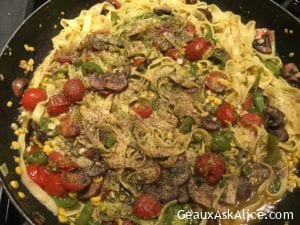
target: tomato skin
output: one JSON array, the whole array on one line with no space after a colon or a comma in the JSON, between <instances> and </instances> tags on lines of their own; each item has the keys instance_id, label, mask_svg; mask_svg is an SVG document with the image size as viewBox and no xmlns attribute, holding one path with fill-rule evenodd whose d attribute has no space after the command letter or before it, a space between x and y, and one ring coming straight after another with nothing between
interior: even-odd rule
<instances>
[{"instance_id":1,"label":"tomato skin","mask_svg":"<svg viewBox=\"0 0 300 225\"><path fill-rule=\"evenodd\" d=\"M223 175L226 171L226 164L224 159L222 155L215 153L210 152L202 154L198 157L196 161L194 171L195 169L195 174L200 177L204 178L209 185L214 185L218 183L222 178Z\"/></svg>"},{"instance_id":2,"label":"tomato skin","mask_svg":"<svg viewBox=\"0 0 300 225\"><path fill-rule=\"evenodd\" d=\"M183 64L183 58L180 53L179 50L176 49L176 48L172 48L168 50L166 54L166 56L170 57L171 58L176 61L179 60L177 61L181 63L178 64ZM180 59L181 61L181 62L179 61Z\"/></svg>"},{"instance_id":3,"label":"tomato skin","mask_svg":"<svg viewBox=\"0 0 300 225\"><path fill-rule=\"evenodd\" d=\"M184 26L185 31L189 32L193 34L197 33L196 32L195 26L190 22L188 21L185 26L185 28Z\"/></svg>"},{"instance_id":4,"label":"tomato skin","mask_svg":"<svg viewBox=\"0 0 300 225\"><path fill-rule=\"evenodd\" d=\"M82 99L85 93L85 88L83 82L79 79L69 79L65 84L63 90L64 95L68 101L72 102L79 101Z\"/></svg>"},{"instance_id":5,"label":"tomato skin","mask_svg":"<svg viewBox=\"0 0 300 225\"><path fill-rule=\"evenodd\" d=\"M213 47L209 40L206 39L202 37L198 38L196 38L192 40L192 41L188 43L185 50L186 56L190 61L196 61L202 58L203 56L209 48Z\"/></svg>"},{"instance_id":6,"label":"tomato skin","mask_svg":"<svg viewBox=\"0 0 300 225\"><path fill-rule=\"evenodd\" d=\"M77 171L73 172L63 172L62 175L62 185L68 190L72 192L77 192L82 190L88 186L91 182L91 179L85 174L84 174L80 171Z\"/></svg>"},{"instance_id":7,"label":"tomato skin","mask_svg":"<svg viewBox=\"0 0 300 225\"><path fill-rule=\"evenodd\" d=\"M32 181L33 181L42 188L44 188L47 180L48 180L49 172L42 166L38 164L28 164L26 168L28 176L29 176Z\"/></svg>"},{"instance_id":8,"label":"tomato skin","mask_svg":"<svg viewBox=\"0 0 300 225\"><path fill-rule=\"evenodd\" d=\"M150 105L144 104L134 103L136 104L134 104L129 107L137 114L143 118L147 118L151 115L153 111L151 106Z\"/></svg>"},{"instance_id":9,"label":"tomato skin","mask_svg":"<svg viewBox=\"0 0 300 225\"><path fill-rule=\"evenodd\" d=\"M58 134L60 134L67 138L71 138L76 136L80 133L80 129L72 120L70 116L66 116L68 117L63 118L60 120L61 122L59 126L58 126L56 130L57 130Z\"/></svg>"},{"instance_id":10,"label":"tomato skin","mask_svg":"<svg viewBox=\"0 0 300 225\"><path fill-rule=\"evenodd\" d=\"M63 94L59 94L52 96L49 101L48 105L47 110L49 114L49 115L54 116L59 115L68 111L69 109L70 104L69 102Z\"/></svg>"},{"instance_id":11,"label":"tomato skin","mask_svg":"<svg viewBox=\"0 0 300 225\"><path fill-rule=\"evenodd\" d=\"M60 173L51 173L48 177L48 178L44 187L44 189L49 195L54 196L61 197L65 197L68 193L68 192L64 187L62 184L62 178Z\"/></svg>"},{"instance_id":12,"label":"tomato skin","mask_svg":"<svg viewBox=\"0 0 300 225\"><path fill-rule=\"evenodd\" d=\"M153 196L148 194L143 194L139 197L138 197L134 203L133 208L133 212L136 216L141 217L145 219L149 219L158 217L160 213L161 209L161 205L159 201Z\"/></svg>"},{"instance_id":13,"label":"tomato skin","mask_svg":"<svg viewBox=\"0 0 300 225\"><path fill-rule=\"evenodd\" d=\"M132 62L132 65L136 67L140 66L141 65L145 62L146 58L141 56L138 56L134 58Z\"/></svg>"},{"instance_id":14,"label":"tomato skin","mask_svg":"<svg viewBox=\"0 0 300 225\"><path fill-rule=\"evenodd\" d=\"M242 115L240 121L241 124L246 127L255 125L257 126L261 126L262 122L262 118L256 114L252 113L249 113Z\"/></svg>"},{"instance_id":15,"label":"tomato skin","mask_svg":"<svg viewBox=\"0 0 300 225\"><path fill-rule=\"evenodd\" d=\"M109 2L117 9L121 8L121 3L117 0L108 0L108 2Z\"/></svg>"},{"instance_id":16,"label":"tomato skin","mask_svg":"<svg viewBox=\"0 0 300 225\"><path fill-rule=\"evenodd\" d=\"M48 161L50 165L51 166L56 168L59 169L66 171L70 171L74 170L79 167L78 166L75 162L66 156L56 151L51 151L49 155Z\"/></svg>"},{"instance_id":17,"label":"tomato skin","mask_svg":"<svg viewBox=\"0 0 300 225\"><path fill-rule=\"evenodd\" d=\"M235 110L234 106L228 103L224 103L217 109L216 114L217 119L221 122L223 126L226 126L228 122L232 124L236 124L235 123L237 119L237 114Z\"/></svg>"},{"instance_id":18,"label":"tomato skin","mask_svg":"<svg viewBox=\"0 0 300 225\"><path fill-rule=\"evenodd\" d=\"M212 71L206 75L205 80L205 84L206 88L207 88L212 91L216 93L220 93L226 90L228 88L220 82L222 78L222 80L229 81L229 79L227 75L223 72L219 71Z\"/></svg>"},{"instance_id":19,"label":"tomato skin","mask_svg":"<svg viewBox=\"0 0 300 225\"><path fill-rule=\"evenodd\" d=\"M252 94L249 93L247 96L243 105L243 109L246 111L249 111L253 105L253 98Z\"/></svg>"},{"instance_id":20,"label":"tomato skin","mask_svg":"<svg viewBox=\"0 0 300 225\"><path fill-rule=\"evenodd\" d=\"M25 109L29 111L33 111L38 103L46 100L47 99L47 95L45 91L43 89L35 88L30 88L26 90L22 97L21 101L22 105Z\"/></svg>"}]
</instances>

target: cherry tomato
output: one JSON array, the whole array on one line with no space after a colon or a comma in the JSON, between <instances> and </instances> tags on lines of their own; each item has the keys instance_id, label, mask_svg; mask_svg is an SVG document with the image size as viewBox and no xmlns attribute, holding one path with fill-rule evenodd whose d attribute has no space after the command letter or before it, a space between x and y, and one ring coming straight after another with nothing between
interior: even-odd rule
<instances>
[{"instance_id":1,"label":"cherry tomato","mask_svg":"<svg viewBox=\"0 0 300 225\"><path fill-rule=\"evenodd\" d=\"M79 167L78 166L73 160L72 160L68 157L56 151L51 151L53 152L50 152L48 160L50 166L57 169L61 169L65 171L71 171Z\"/></svg>"},{"instance_id":2,"label":"cherry tomato","mask_svg":"<svg viewBox=\"0 0 300 225\"><path fill-rule=\"evenodd\" d=\"M196 161L194 171L195 169L195 174L199 176L200 177L204 178L209 185L214 185L218 183L222 178L223 175L226 171L226 164L224 159L222 155L215 153L209 152L203 154L198 157Z\"/></svg>"},{"instance_id":3,"label":"cherry tomato","mask_svg":"<svg viewBox=\"0 0 300 225\"><path fill-rule=\"evenodd\" d=\"M242 115L240 122L242 125L246 127L255 125L257 126L261 126L262 122L262 118L256 114L252 113L249 113Z\"/></svg>"},{"instance_id":4,"label":"cherry tomato","mask_svg":"<svg viewBox=\"0 0 300 225\"><path fill-rule=\"evenodd\" d=\"M211 48L213 48L213 46L210 41L202 37L198 38L196 38L192 40L192 41L188 43L185 50L186 56L190 61L196 61L202 58L207 51Z\"/></svg>"},{"instance_id":5,"label":"cherry tomato","mask_svg":"<svg viewBox=\"0 0 300 225\"><path fill-rule=\"evenodd\" d=\"M89 184L90 186L91 181L90 177L86 175L86 174L79 170L71 172L63 172L62 175L62 185L68 190L72 192L77 192L82 190L88 186Z\"/></svg>"},{"instance_id":6,"label":"cherry tomato","mask_svg":"<svg viewBox=\"0 0 300 225\"><path fill-rule=\"evenodd\" d=\"M32 181L33 181L42 188L44 188L47 180L48 180L48 178L49 172L42 166L38 164L28 164L26 168L28 176L29 176Z\"/></svg>"},{"instance_id":7,"label":"cherry tomato","mask_svg":"<svg viewBox=\"0 0 300 225\"><path fill-rule=\"evenodd\" d=\"M136 67L140 66L141 65L145 62L146 58L141 56L138 56L134 58L132 62L132 65Z\"/></svg>"},{"instance_id":8,"label":"cherry tomato","mask_svg":"<svg viewBox=\"0 0 300 225\"><path fill-rule=\"evenodd\" d=\"M49 195L54 196L61 197L65 197L68 193L68 192L64 186L62 184L62 174L58 173L52 173L50 174L49 174L48 178L45 184L44 189Z\"/></svg>"},{"instance_id":9,"label":"cherry tomato","mask_svg":"<svg viewBox=\"0 0 300 225\"><path fill-rule=\"evenodd\" d=\"M21 97L23 93L24 89L27 85L28 84L28 80L26 78L22 77L17 77L12 83L12 88L13 92L16 97Z\"/></svg>"},{"instance_id":10,"label":"cherry tomato","mask_svg":"<svg viewBox=\"0 0 300 225\"><path fill-rule=\"evenodd\" d=\"M83 98L85 92L85 88L83 82L79 79L69 79L65 84L63 90L64 95L68 101L72 102L79 101Z\"/></svg>"},{"instance_id":11,"label":"cherry tomato","mask_svg":"<svg viewBox=\"0 0 300 225\"><path fill-rule=\"evenodd\" d=\"M224 72L218 71L212 71L206 75L205 80L205 84L208 89L216 93L220 93L226 90L227 88L228 87L224 85L225 81L227 83L229 82L229 78L228 77Z\"/></svg>"},{"instance_id":12,"label":"cherry tomato","mask_svg":"<svg viewBox=\"0 0 300 225\"><path fill-rule=\"evenodd\" d=\"M73 60L78 56L74 53L72 52L70 53L60 53L55 56L55 60L60 63L63 64L67 63L72 64Z\"/></svg>"},{"instance_id":13,"label":"cherry tomato","mask_svg":"<svg viewBox=\"0 0 300 225\"><path fill-rule=\"evenodd\" d=\"M178 62L179 64L183 64L184 60L183 62L183 58L180 53L179 50L176 49L176 48L172 48L168 50L166 54L166 56L167 56Z\"/></svg>"},{"instance_id":14,"label":"cherry tomato","mask_svg":"<svg viewBox=\"0 0 300 225\"><path fill-rule=\"evenodd\" d=\"M47 95L45 91L43 89L35 88L30 88L26 90L22 97L21 101L22 105L25 109L29 111L33 111L38 103L46 100L47 99Z\"/></svg>"},{"instance_id":15,"label":"cherry tomato","mask_svg":"<svg viewBox=\"0 0 300 225\"><path fill-rule=\"evenodd\" d=\"M136 216L141 217L145 219L150 219L158 217L160 213L161 209L161 205L159 201L154 196L147 194L143 194L139 197L138 197L134 203L133 208L133 212Z\"/></svg>"},{"instance_id":16,"label":"cherry tomato","mask_svg":"<svg viewBox=\"0 0 300 225\"><path fill-rule=\"evenodd\" d=\"M252 94L249 93L247 96L243 105L243 109L246 111L248 111L252 108L253 104L253 98Z\"/></svg>"},{"instance_id":17,"label":"cherry tomato","mask_svg":"<svg viewBox=\"0 0 300 225\"><path fill-rule=\"evenodd\" d=\"M67 112L69 109L70 104L69 102L63 94L59 94L52 96L49 101L48 105L47 110L50 115L54 116Z\"/></svg>"},{"instance_id":18,"label":"cherry tomato","mask_svg":"<svg viewBox=\"0 0 300 225\"><path fill-rule=\"evenodd\" d=\"M117 9L121 8L121 3L119 1L115 0L106 0L109 2Z\"/></svg>"},{"instance_id":19,"label":"cherry tomato","mask_svg":"<svg viewBox=\"0 0 300 225\"><path fill-rule=\"evenodd\" d=\"M190 22L188 21L185 27L184 26L185 31L189 32L193 34L197 33L196 32L195 26Z\"/></svg>"},{"instance_id":20,"label":"cherry tomato","mask_svg":"<svg viewBox=\"0 0 300 225\"><path fill-rule=\"evenodd\" d=\"M147 118L151 115L153 111L151 106L147 104L146 104L135 103L130 106L130 107L134 112L143 118Z\"/></svg>"},{"instance_id":21,"label":"cherry tomato","mask_svg":"<svg viewBox=\"0 0 300 225\"><path fill-rule=\"evenodd\" d=\"M236 122L237 118L237 114L234 107L230 104L228 103L224 103L217 109L216 114L217 119L221 122L223 126L226 126L228 122L232 124L234 124Z\"/></svg>"},{"instance_id":22,"label":"cherry tomato","mask_svg":"<svg viewBox=\"0 0 300 225\"><path fill-rule=\"evenodd\" d=\"M78 126L75 125L70 116L68 116L62 119L60 124L57 128L57 132L67 138L71 138L77 136L80 132L80 130Z\"/></svg>"}]
</instances>

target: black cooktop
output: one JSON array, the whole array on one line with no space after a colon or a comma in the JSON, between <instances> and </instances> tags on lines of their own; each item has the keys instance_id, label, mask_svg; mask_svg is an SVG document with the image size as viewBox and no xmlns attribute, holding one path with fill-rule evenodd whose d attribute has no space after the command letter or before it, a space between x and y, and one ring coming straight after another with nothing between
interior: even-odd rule
<instances>
[{"instance_id":1,"label":"black cooktop","mask_svg":"<svg viewBox=\"0 0 300 225\"><path fill-rule=\"evenodd\" d=\"M0 22L0 50L2 49L9 38L13 33L18 26L23 22L25 18L46 1L47 0L0 0L0 13L1 17ZM0 225L28 225L11 203L5 194L0 185ZM294 14L296 17L300 18L300 0L274 0Z\"/></svg>"}]
</instances>

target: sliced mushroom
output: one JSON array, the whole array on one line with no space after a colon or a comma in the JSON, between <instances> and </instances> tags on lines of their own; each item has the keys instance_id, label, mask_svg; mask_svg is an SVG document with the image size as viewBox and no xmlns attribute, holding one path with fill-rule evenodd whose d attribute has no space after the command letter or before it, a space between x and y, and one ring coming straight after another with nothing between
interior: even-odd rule
<instances>
[{"instance_id":1,"label":"sliced mushroom","mask_svg":"<svg viewBox=\"0 0 300 225\"><path fill-rule=\"evenodd\" d=\"M94 148L90 148L88 149L82 153L82 157L83 156L87 158L92 161L96 162L101 160L101 158L102 158L99 150Z\"/></svg>"},{"instance_id":2,"label":"sliced mushroom","mask_svg":"<svg viewBox=\"0 0 300 225\"><path fill-rule=\"evenodd\" d=\"M198 186L195 180L191 178L188 184L188 192L189 196L193 201L201 206L208 208L212 207L212 202L214 187L209 185L205 183Z\"/></svg>"},{"instance_id":3,"label":"sliced mushroom","mask_svg":"<svg viewBox=\"0 0 300 225\"><path fill-rule=\"evenodd\" d=\"M17 77L12 83L12 88L13 92L16 97L21 97L24 91L24 90L28 83L28 80L26 78L22 77Z\"/></svg>"},{"instance_id":4,"label":"sliced mushroom","mask_svg":"<svg viewBox=\"0 0 300 225\"><path fill-rule=\"evenodd\" d=\"M287 63L289 64L285 64L282 69L282 77L288 81L291 85L295 87L300 88L300 73L297 66L293 63Z\"/></svg>"},{"instance_id":5,"label":"sliced mushroom","mask_svg":"<svg viewBox=\"0 0 300 225\"><path fill-rule=\"evenodd\" d=\"M198 12L199 10L207 19L207 20L211 22L212 20L212 13L207 9L202 8L198 8Z\"/></svg>"},{"instance_id":6,"label":"sliced mushroom","mask_svg":"<svg viewBox=\"0 0 300 225\"><path fill-rule=\"evenodd\" d=\"M269 129L276 128L280 126L284 125L284 118L285 116L283 112L282 112L278 109L274 107L270 106L269 105L265 111L264 116L264 123L267 130Z\"/></svg>"},{"instance_id":7,"label":"sliced mushroom","mask_svg":"<svg viewBox=\"0 0 300 225\"><path fill-rule=\"evenodd\" d=\"M253 48L260 52L264 54L270 54L272 53L272 49L271 40L272 42L271 36L272 34L270 30L264 28L262 29L257 29L256 32L256 37L252 44Z\"/></svg>"},{"instance_id":8,"label":"sliced mushroom","mask_svg":"<svg viewBox=\"0 0 300 225\"><path fill-rule=\"evenodd\" d=\"M186 161L180 160L181 161L177 161L174 166L168 169L163 172L163 178L161 179L169 180L168 184L169 183L172 184L175 186L179 186L184 184L190 177L191 172L188 164Z\"/></svg>"},{"instance_id":9,"label":"sliced mushroom","mask_svg":"<svg viewBox=\"0 0 300 225\"><path fill-rule=\"evenodd\" d=\"M243 177L239 179L239 182L237 188L236 197L237 201L242 202L244 202L251 198L253 194L254 188L250 181L246 178Z\"/></svg>"},{"instance_id":10,"label":"sliced mushroom","mask_svg":"<svg viewBox=\"0 0 300 225\"><path fill-rule=\"evenodd\" d=\"M105 173L108 169L108 166L105 161L100 161L102 162L97 162L90 166L84 168L86 174L91 177L101 176L105 174Z\"/></svg>"},{"instance_id":11,"label":"sliced mushroom","mask_svg":"<svg viewBox=\"0 0 300 225\"><path fill-rule=\"evenodd\" d=\"M289 136L286 129L285 130L284 126L281 126L275 129L268 129L268 132L278 137L281 142L286 142L289 138Z\"/></svg>"},{"instance_id":12,"label":"sliced mushroom","mask_svg":"<svg viewBox=\"0 0 300 225\"><path fill-rule=\"evenodd\" d=\"M115 46L113 45L121 47L122 46L121 41L109 34L97 32L94 33L92 33L89 37L89 43L92 49L97 51L102 50L109 50L109 46Z\"/></svg>"},{"instance_id":13,"label":"sliced mushroom","mask_svg":"<svg viewBox=\"0 0 300 225\"><path fill-rule=\"evenodd\" d=\"M178 190L178 194L177 201L180 203L184 203L188 202L189 198L187 191L187 185L183 185L181 186L180 186Z\"/></svg>"},{"instance_id":14,"label":"sliced mushroom","mask_svg":"<svg viewBox=\"0 0 300 225\"><path fill-rule=\"evenodd\" d=\"M210 115L203 117L201 120L201 126L200 124L201 128L202 128L208 131L216 131L220 129L221 127L221 122L211 115Z\"/></svg>"},{"instance_id":15,"label":"sliced mushroom","mask_svg":"<svg viewBox=\"0 0 300 225\"><path fill-rule=\"evenodd\" d=\"M80 192L78 197L80 201L85 201L99 194L101 191L103 183L101 182L97 182L99 183L91 183L88 188Z\"/></svg>"},{"instance_id":16,"label":"sliced mushroom","mask_svg":"<svg viewBox=\"0 0 300 225\"><path fill-rule=\"evenodd\" d=\"M269 177L271 173L269 169L269 168L262 164L257 162L249 162L244 165L244 166L248 167L249 173L247 176L249 179L254 178L253 180L255 181L255 182L251 184L254 185L256 187L258 187Z\"/></svg>"},{"instance_id":17,"label":"sliced mushroom","mask_svg":"<svg viewBox=\"0 0 300 225\"><path fill-rule=\"evenodd\" d=\"M171 9L163 7L155 7L153 10L154 13L159 16L166 15L172 15L172 13Z\"/></svg>"}]
</instances>

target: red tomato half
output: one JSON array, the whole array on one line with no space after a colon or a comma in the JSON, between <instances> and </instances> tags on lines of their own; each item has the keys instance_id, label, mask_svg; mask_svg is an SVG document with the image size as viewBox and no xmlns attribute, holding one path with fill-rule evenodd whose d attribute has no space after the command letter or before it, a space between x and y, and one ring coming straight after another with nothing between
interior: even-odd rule
<instances>
[{"instance_id":1,"label":"red tomato half","mask_svg":"<svg viewBox=\"0 0 300 225\"><path fill-rule=\"evenodd\" d=\"M61 169L65 171L71 171L79 167L78 166L73 160L72 160L66 156L56 151L51 151L53 152L50 152L48 160L50 166L53 167L58 168L56 169Z\"/></svg>"},{"instance_id":2,"label":"red tomato half","mask_svg":"<svg viewBox=\"0 0 300 225\"><path fill-rule=\"evenodd\" d=\"M146 104L134 103L134 104L130 106L133 111L137 114L143 118L147 118L151 115L153 111L151 106Z\"/></svg>"},{"instance_id":3,"label":"red tomato half","mask_svg":"<svg viewBox=\"0 0 300 225\"><path fill-rule=\"evenodd\" d=\"M261 126L262 122L262 118L256 114L252 113L248 113L243 115L242 116L240 120L240 123L244 126L246 127L255 125L256 126Z\"/></svg>"},{"instance_id":4,"label":"red tomato half","mask_svg":"<svg viewBox=\"0 0 300 225\"><path fill-rule=\"evenodd\" d=\"M67 189L72 192L77 192L82 190L88 186L91 182L91 178L81 171L77 170L78 171L70 172L63 172L62 175L62 185Z\"/></svg>"},{"instance_id":5,"label":"red tomato half","mask_svg":"<svg viewBox=\"0 0 300 225\"><path fill-rule=\"evenodd\" d=\"M42 188L44 188L47 180L48 180L48 178L49 172L42 166L38 164L29 164L26 169L27 171L27 173L31 180L33 181Z\"/></svg>"},{"instance_id":6,"label":"red tomato half","mask_svg":"<svg viewBox=\"0 0 300 225\"><path fill-rule=\"evenodd\" d=\"M224 103L217 109L216 114L217 119L221 122L223 126L226 126L228 122L232 124L234 124L236 122L237 118L237 114L234 107L230 104L228 103Z\"/></svg>"},{"instance_id":7,"label":"red tomato half","mask_svg":"<svg viewBox=\"0 0 300 225\"><path fill-rule=\"evenodd\" d=\"M205 53L211 48L213 47L213 46L210 41L202 37L198 38L196 38L192 40L192 41L188 43L185 50L186 56L190 61L196 61L202 58Z\"/></svg>"},{"instance_id":8,"label":"red tomato half","mask_svg":"<svg viewBox=\"0 0 300 225\"><path fill-rule=\"evenodd\" d=\"M160 213L161 209L161 205L159 201L154 196L147 194L142 194L134 203L133 208L133 212L136 216L141 217L145 219L150 219L158 217Z\"/></svg>"},{"instance_id":9,"label":"red tomato half","mask_svg":"<svg viewBox=\"0 0 300 225\"><path fill-rule=\"evenodd\" d=\"M68 101L72 102L79 101L83 98L85 92L85 88L83 82L79 79L69 79L65 84L63 90L64 95Z\"/></svg>"},{"instance_id":10,"label":"red tomato half","mask_svg":"<svg viewBox=\"0 0 300 225\"><path fill-rule=\"evenodd\" d=\"M194 170L195 170L196 175L200 176L200 177L204 178L209 185L214 185L218 183L222 178L223 175L226 171L226 164L224 158L220 154L214 153L208 152L210 153L205 153L199 156L197 160L196 161Z\"/></svg>"},{"instance_id":11,"label":"red tomato half","mask_svg":"<svg viewBox=\"0 0 300 225\"><path fill-rule=\"evenodd\" d=\"M249 93L247 96L243 105L243 109L246 111L249 111L253 105L253 98L252 94Z\"/></svg>"},{"instance_id":12,"label":"red tomato half","mask_svg":"<svg viewBox=\"0 0 300 225\"><path fill-rule=\"evenodd\" d=\"M62 178L60 173L52 173L48 176L48 180L46 182L44 189L49 195L54 196L61 197L65 197L68 193L68 192L62 184Z\"/></svg>"},{"instance_id":13,"label":"red tomato half","mask_svg":"<svg viewBox=\"0 0 300 225\"><path fill-rule=\"evenodd\" d=\"M38 103L46 100L47 99L47 95L45 91L43 89L35 88L30 88L26 90L22 97L21 101L22 105L26 110L33 111Z\"/></svg>"},{"instance_id":14,"label":"red tomato half","mask_svg":"<svg viewBox=\"0 0 300 225\"><path fill-rule=\"evenodd\" d=\"M69 102L63 94L57 94L59 95L55 95L50 98L47 109L48 113L52 116L54 116L67 112L69 109L70 104Z\"/></svg>"}]
</instances>

